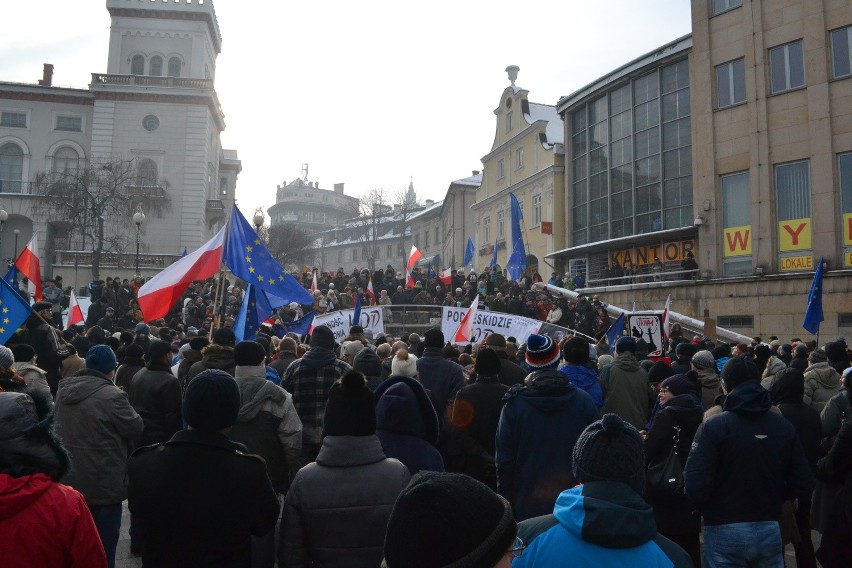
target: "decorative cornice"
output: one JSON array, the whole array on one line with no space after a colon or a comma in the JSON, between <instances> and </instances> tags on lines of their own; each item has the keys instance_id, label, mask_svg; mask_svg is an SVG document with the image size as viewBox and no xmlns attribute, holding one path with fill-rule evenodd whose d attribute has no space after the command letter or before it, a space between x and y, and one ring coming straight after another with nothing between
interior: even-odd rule
<instances>
[{"instance_id":1,"label":"decorative cornice","mask_svg":"<svg viewBox=\"0 0 852 568\"><path fill-rule=\"evenodd\" d=\"M47 92L39 92L32 90L10 91L3 90L3 86L0 84L0 99L58 103L65 104L74 104L91 106L94 105L94 98L91 94L87 96L81 94L81 91L75 90L73 94L62 94L55 91ZM38 89L34 85L31 89Z\"/></svg>"},{"instance_id":2,"label":"decorative cornice","mask_svg":"<svg viewBox=\"0 0 852 568\"><path fill-rule=\"evenodd\" d=\"M206 23L209 30L212 43L217 54L221 53L221 39L217 25L213 18L209 13L203 12L196 12L140 9L108 7L110 15L114 17L119 16L128 17L158 19L167 19L189 21L202 21Z\"/></svg>"}]
</instances>

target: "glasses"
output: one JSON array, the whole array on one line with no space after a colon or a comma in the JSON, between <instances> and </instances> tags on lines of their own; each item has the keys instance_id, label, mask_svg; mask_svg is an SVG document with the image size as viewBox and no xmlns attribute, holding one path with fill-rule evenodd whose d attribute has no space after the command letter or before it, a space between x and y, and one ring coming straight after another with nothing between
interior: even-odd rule
<instances>
[{"instance_id":1,"label":"glasses","mask_svg":"<svg viewBox=\"0 0 852 568\"><path fill-rule=\"evenodd\" d=\"M511 552L513 558L520 558L522 555L525 548L525 544L520 537L516 537L513 543L512 548L507 552Z\"/></svg>"}]
</instances>

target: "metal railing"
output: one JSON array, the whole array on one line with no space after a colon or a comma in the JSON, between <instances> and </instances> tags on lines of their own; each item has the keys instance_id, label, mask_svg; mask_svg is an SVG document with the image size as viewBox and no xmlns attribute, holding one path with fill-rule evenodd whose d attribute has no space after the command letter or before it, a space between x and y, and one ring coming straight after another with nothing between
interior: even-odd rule
<instances>
[{"instance_id":1,"label":"metal railing","mask_svg":"<svg viewBox=\"0 0 852 568\"><path fill-rule=\"evenodd\" d=\"M615 286L655 282L660 282L689 280L696 279L700 273L698 269L691 270L668 270L656 272L645 272L613 277L591 279L587 280L585 287Z\"/></svg>"}]
</instances>

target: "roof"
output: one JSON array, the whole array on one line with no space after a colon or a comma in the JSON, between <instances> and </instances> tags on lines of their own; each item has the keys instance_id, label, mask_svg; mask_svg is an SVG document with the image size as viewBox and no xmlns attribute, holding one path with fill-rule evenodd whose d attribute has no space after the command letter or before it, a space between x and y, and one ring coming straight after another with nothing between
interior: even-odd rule
<instances>
[{"instance_id":1,"label":"roof","mask_svg":"<svg viewBox=\"0 0 852 568\"><path fill-rule=\"evenodd\" d=\"M477 187L481 186L483 177L481 173L469 177L456 180L453 181L452 184L460 185L473 186Z\"/></svg>"},{"instance_id":2,"label":"roof","mask_svg":"<svg viewBox=\"0 0 852 568\"><path fill-rule=\"evenodd\" d=\"M529 102L529 114L523 114L528 124L532 124L537 121L542 120L547 122L546 131L547 140L549 144L562 144L564 140L564 126L555 106Z\"/></svg>"},{"instance_id":3,"label":"roof","mask_svg":"<svg viewBox=\"0 0 852 568\"><path fill-rule=\"evenodd\" d=\"M437 202L416 213L408 219L409 221L413 220L441 208L443 203L443 200Z\"/></svg>"}]
</instances>

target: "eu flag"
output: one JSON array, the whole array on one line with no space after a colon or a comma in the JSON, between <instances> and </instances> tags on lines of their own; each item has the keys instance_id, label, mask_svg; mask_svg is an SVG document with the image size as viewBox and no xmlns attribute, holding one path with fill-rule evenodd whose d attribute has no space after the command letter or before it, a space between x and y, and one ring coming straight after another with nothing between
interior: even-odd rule
<instances>
[{"instance_id":1,"label":"eu flag","mask_svg":"<svg viewBox=\"0 0 852 568\"><path fill-rule=\"evenodd\" d=\"M279 337L284 337L288 332L292 332L302 336L306 335L310 329L316 315L314 311L310 311L301 318L297 320L286 322L275 326L275 329Z\"/></svg>"},{"instance_id":2,"label":"eu flag","mask_svg":"<svg viewBox=\"0 0 852 568\"><path fill-rule=\"evenodd\" d=\"M803 328L814 334L819 334L820 323L824 320L822 301L823 273L823 258L821 257L814 276L808 297L807 307L803 322Z\"/></svg>"},{"instance_id":3,"label":"eu flag","mask_svg":"<svg viewBox=\"0 0 852 568\"><path fill-rule=\"evenodd\" d=\"M0 282L0 344L5 345L8 340L14 335L19 327L27 318L32 311L31 307L22 299L18 292L11 287L4 278Z\"/></svg>"},{"instance_id":4,"label":"eu flag","mask_svg":"<svg viewBox=\"0 0 852 568\"><path fill-rule=\"evenodd\" d=\"M511 211L511 236L512 242L511 249L507 263L507 270L510 280L518 282L527 267L527 260L520 223L523 221L523 213L517 198L514 194L510 193Z\"/></svg>"},{"instance_id":5,"label":"eu flag","mask_svg":"<svg viewBox=\"0 0 852 568\"><path fill-rule=\"evenodd\" d=\"M18 289L18 282L19 272L16 266L14 264L9 267L8 271L4 277L4 280L14 289Z\"/></svg>"},{"instance_id":6,"label":"eu flag","mask_svg":"<svg viewBox=\"0 0 852 568\"><path fill-rule=\"evenodd\" d=\"M465 251L464 260L464 266L466 267L472 264L475 252L474 245L471 237L469 237L467 243Z\"/></svg>"},{"instance_id":7,"label":"eu flag","mask_svg":"<svg viewBox=\"0 0 852 568\"><path fill-rule=\"evenodd\" d=\"M237 277L258 288L280 299L285 303L295 302L305 305L313 304L313 296L294 278L285 272L281 266L271 255L255 231L235 206L234 208L227 232L223 261Z\"/></svg>"},{"instance_id":8,"label":"eu flag","mask_svg":"<svg viewBox=\"0 0 852 568\"><path fill-rule=\"evenodd\" d=\"M354 311L350 321L350 325L360 325L361 315L361 295L356 293L355 298Z\"/></svg>"},{"instance_id":9,"label":"eu flag","mask_svg":"<svg viewBox=\"0 0 852 568\"><path fill-rule=\"evenodd\" d=\"M255 338L260 328L260 324L269 318L272 314L273 310L265 293L261 290L249 283L239 312L233 325L233 328L237 341L250 340Z\"/></svg>"},{"instance_id":10,"label":"eu flag","mask_svg":"<svg viewBox=\"0 0 852 568\"><path fill-rule=\"evenodd\" d=\"M490 263L489 268L494 269L497 264L498 247L498 243L495 239L495 242L492 253L492 258Z\"/></svg>"},{"instance_id":11,"label":"eu flag","mask_svg":"<svg viewBox=\"0 0 852 568\"><path fill-rule=\"evenodd\" d=\"M625 317L623 311L615 321L606 333L610 356L614 353L615 345L618 339L624 334L625 328Z\"/></svg>"}]
</instances>

